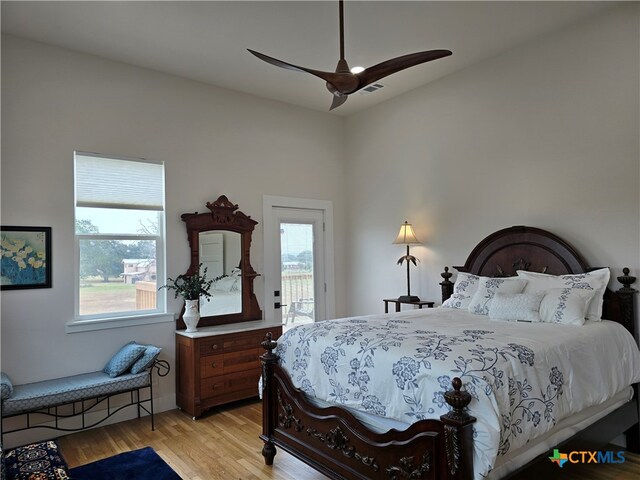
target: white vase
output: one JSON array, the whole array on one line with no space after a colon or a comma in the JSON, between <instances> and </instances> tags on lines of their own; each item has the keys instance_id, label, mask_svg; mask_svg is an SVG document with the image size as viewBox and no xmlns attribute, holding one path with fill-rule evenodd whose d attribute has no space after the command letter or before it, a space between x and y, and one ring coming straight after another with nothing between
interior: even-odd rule
<instances>
[{"instance_id":1,"label":"white vase","mask_svg":"<svg viewBox=\"0 0 640 480\"><path fill-rule=\"evenodd\" d=\"M186 333L192 333L197 331L197 325L200 319L200 315L198 310L198 306L199 300L185 300L185 311L183 315L183 320L186 326Z\"/></svg>"}]
</instances>

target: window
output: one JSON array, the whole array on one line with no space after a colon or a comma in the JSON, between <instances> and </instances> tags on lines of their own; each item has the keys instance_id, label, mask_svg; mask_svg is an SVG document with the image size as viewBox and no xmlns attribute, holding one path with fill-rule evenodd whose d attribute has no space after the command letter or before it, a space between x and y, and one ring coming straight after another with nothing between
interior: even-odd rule
<instances>
[{"instance_id":1,"label":"window","mask_svg":"<svg viewBox=\"0 0 640 480\"><path fill-rule=\"evenodd\" d=\"M142 160L112 157L89 153L75 152L75 236L76 266L76 320L72 325L92 323L99 321L146 316L164 313L165 299L164 290L158 291L159 281L164 284L164 167L162 163Z\"/></svg>"}]
</instances>

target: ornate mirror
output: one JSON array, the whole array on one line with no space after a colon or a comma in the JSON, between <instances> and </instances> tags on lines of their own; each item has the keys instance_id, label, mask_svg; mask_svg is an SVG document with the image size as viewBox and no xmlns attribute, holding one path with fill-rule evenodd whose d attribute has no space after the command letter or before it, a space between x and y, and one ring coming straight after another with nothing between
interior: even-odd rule
<instances>
[{"instance_id":1,"label":"ornate mirror","mask_svg":"<svg viewBox=\"0 0 640 480\"><path fill-rule=\"evenodd\" d=\"M201 266L201 273L207 268L207 279L218 279L211 285L209 300L200 298L200 321L198 325L203 327L235 322L259 320L263 317L254 292L253 283L257 274L251 265L250 258L251 235L257 222L238 210L238 206L229 201L223 194L213 203L207 202L206 206L209 212L203 213L185 213L180 216L186 224L187 233L191 255L191 262L187 274L192 275ZM181 315L177 322L177 329L185 328Z\"/></svg>"}]
</instances>

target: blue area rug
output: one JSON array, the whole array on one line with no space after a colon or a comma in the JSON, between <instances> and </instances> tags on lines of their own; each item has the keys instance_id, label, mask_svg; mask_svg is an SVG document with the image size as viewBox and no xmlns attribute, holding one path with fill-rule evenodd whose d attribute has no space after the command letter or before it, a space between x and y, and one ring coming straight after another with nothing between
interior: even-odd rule
<instances>
[{"instance_id":1,"label":"blue area rug","mask_svg":"<svg viewBox=\"0 0 640 480\"><path fill-rule=\"evenodd\" d=\"M160 456L150 447L123 453L85 465L69 469L69 476L73 480L182 480Z\"/></svg>"}]
</instances>

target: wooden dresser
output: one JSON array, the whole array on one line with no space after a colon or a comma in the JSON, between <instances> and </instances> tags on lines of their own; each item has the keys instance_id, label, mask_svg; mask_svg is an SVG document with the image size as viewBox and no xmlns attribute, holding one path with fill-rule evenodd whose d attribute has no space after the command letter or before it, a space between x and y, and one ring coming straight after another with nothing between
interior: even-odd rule
<instances>
[{"instance_id":1,"label":"wooden dresser","mask_svg":"<svg viewBox=\"0 0 640 480\"><path fill-rule=\"evenodd\" d=\"M182 330L176 331L176 400L178 407L190 415L195 419L208 409L229 402L258 396L258 382L261 372L259 356L265 352L260 345L267 332L271 332L275 340L282 334L281 324L269 324L264 321L253 321L202 328L194 333L186 333Z\"/></svg>"}]
</instances>

